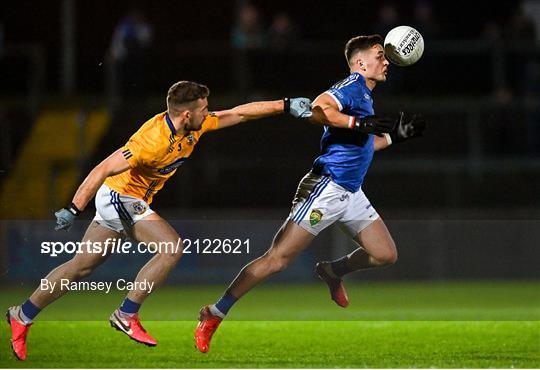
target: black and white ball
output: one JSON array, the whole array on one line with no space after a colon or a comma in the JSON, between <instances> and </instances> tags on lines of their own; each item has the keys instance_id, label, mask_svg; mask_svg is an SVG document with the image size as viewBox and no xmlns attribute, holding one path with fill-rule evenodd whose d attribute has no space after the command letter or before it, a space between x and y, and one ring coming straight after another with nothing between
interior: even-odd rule
<instances>
[{"instance_id":1,"label":"black and white ball","mask_svg":"<svg viewBox=\"0 0 540 370\"><path fill-rule=\"evenodd\" d=\"M384 46L386 58L392 63L399 66L408 66L417 62L422 56L424 49L424 41L422 35L415 29L409 26L398 26L390 31L386 36L384 42Z\"/></svg>"}]
</instances>

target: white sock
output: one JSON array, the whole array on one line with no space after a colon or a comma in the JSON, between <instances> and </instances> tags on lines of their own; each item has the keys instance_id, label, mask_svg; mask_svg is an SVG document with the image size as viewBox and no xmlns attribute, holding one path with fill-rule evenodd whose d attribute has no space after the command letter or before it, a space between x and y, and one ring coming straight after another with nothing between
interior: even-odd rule
<instances>
[{"instance_id":1,"label":"white sock","mask_svg":"<svg viewBox=\"0 0 540 370\"><path fill-rule=\"evenodd\" d=\"M21 321L26 325L30 324L34 321L33 320L27 317L24 313L21 307L18 307L16 311L13 313L15 313L15 317Z\"/></svg>"},{"instance_id":2,"label":"white sock","mask_svg":"<svg viewBox=\"0 0 540 370\"><path fill-rule=\"evenodd\" d=\"M217 316L223 319L226 315L221 312L214 304L213 304L209 306L209 309L212 314L212 315Z\"/></svg>"},{"instance_id":3,"label":"white sock","mask_svg":"<svg viewBox=\"0 0 540 370\"><path fill-rule=\"evenodd\" d=\"M127 313L123 311L119 308L118 307L118 312L119 312L121 316L127 317L131 317L135 315L137 313Z\"/></svg>"}]
</instances>

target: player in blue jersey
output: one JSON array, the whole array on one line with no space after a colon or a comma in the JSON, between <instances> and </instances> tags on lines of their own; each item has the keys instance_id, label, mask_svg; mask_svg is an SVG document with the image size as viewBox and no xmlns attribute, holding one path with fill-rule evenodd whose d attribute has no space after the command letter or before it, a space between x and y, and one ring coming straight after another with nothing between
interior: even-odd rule
<instances>
[{"instance_id":1,"label":"player in blue jersey","mask_svg":"<svg viewBox=\"0 0 540 370\"><path fill-rule=\"evenodd\" d=\"M422 135L426 123L417 115L407 116L401 112L396 119L381 118L374 115L372 91L378 83L386 81L389 63L385 57L382 38L378 35L352 37L345 46L345 55L351 74L317 97L313 104L312 122L325 125L321 143L321 153L316 159L310 172L300 181L289 216L276 235L270 248L265 254L245 266L216 304L203 307L200 312L199 323L195 332L196 345L201 352L207 352L213 334L234 303L252 288L272 274L282 271L307 247L320 231L337 222L348 235L359 245L352 253L334 261L319 262L316 266L316 272L329 287L332 299L340 306L346 307L349 302L342 280L343 276L354 271L394 264L397 259L396 246L385 224L364 193L361 187L375 151L385 148L392 144Z\"/></svg>"}]
</instances>

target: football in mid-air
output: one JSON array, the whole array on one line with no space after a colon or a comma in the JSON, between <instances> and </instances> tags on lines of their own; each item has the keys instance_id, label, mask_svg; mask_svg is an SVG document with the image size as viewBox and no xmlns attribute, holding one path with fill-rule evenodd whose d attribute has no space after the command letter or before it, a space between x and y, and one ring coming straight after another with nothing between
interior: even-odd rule
<instances>
[{"instance_id":1,"label":"football in mid-air","mask_svg":"<svg viewBox=\"0 0 540 370\"><path fill-rule=\"evenodd\" d=\"M386 58L392 63L399 66L408 66L417 62L422 56L424 49L424 41L422 35L415 29L409 26L399 26L392 29L386 36L384 42L384 46Z\"/></svg>"}]
</instances>

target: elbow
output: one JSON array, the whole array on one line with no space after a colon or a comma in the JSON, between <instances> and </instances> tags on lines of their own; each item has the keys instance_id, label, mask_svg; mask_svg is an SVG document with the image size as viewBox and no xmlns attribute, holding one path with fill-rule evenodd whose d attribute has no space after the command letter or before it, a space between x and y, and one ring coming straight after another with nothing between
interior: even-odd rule
<instances>
[{"instance_id":1,"label":"elbow","mask_svg":"<svg viewBox=\"0 0 540 370\"><path fill-rule=\"evenodd\" d=\"M114 174L114 172L109 168L105 164L101 163L94 168L89 175L89 176L93 177L97 179L101 179L103 180L110 176Z\"/></svg>"},{"instance_id":2,"label":"elbow","mask_svg":"<svg viewBox=\"0 0 540 370\"><path fill-rule=\"evenodd\" d=\"M314 106L312 109L312 115L309 119L308 117L310 123L321 125L327 125L332 126L331 120L329 118L325 113L323 108L320 106Z\"/></svg>"},{"instance_id":3,"label":"elbow","mask_svg":"<svg viewBox=\"0 0 540 370\"><path fill-rule=\"evenodd\" d=\"M315 105L312 109L312 117L310 118L310 122L331 127L336 127L338 128L343 126L339 124L339 116L331 107L320 105Z\"/></svg>"},{"instance_id":4,"label":"elbow","mask_svg":"<svg viewBox=\"0 0 540 370\"><path fill-rule=\"evenodd\" d=\"M313 124L321 124L320 120L316 117L314 116L316 115L312 115L312 116L308 118L308 121Z\"/></svg>"}]
</instances>

